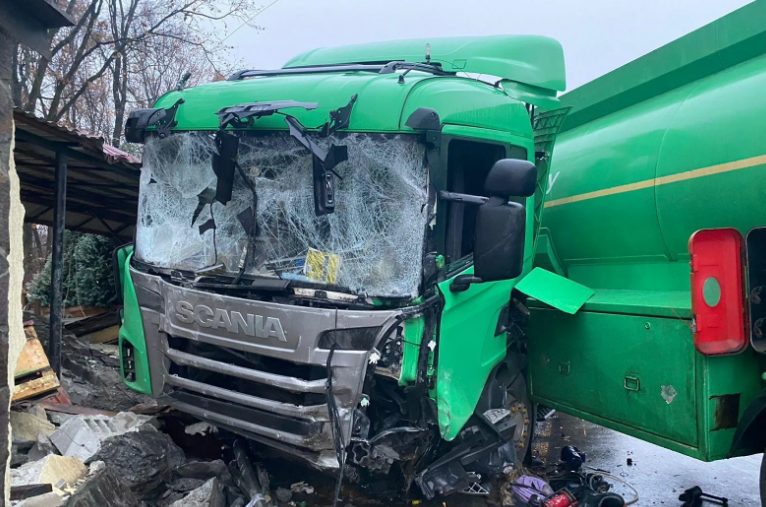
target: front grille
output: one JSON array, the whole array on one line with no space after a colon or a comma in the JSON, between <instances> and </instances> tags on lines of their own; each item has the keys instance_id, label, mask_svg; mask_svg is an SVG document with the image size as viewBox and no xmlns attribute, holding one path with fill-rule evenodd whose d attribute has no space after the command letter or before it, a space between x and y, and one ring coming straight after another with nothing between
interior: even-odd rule
<instances>
[{"instance_id":1,"label":"front grille","mask_svg":"<svg viewBox=\"0 0 766 507\"><path fill-rule=\"evenodd\" d=\"M173 350L239 367L275 375L326 384L326 367L293 363L289 361L251 353L237 351L214 345L172 337L169 341ZM233 390L240 393L259 397L277 402L303 406L323 405L327 402L325 392L309 392L291 391L272 384L248 379L233 375L222 374L203 368L185 364L179 364L171 358L169 374L208 384L221 388Z\"/></svg>"},{"instance_id":2,"label":"front grille","mask_svg":"<svg viewBox=\"0 0 766 507\"><path fill-rule=\"evenodd\" d=\"M139 298L144 325L153 393L167 395L172 405L179 410L305 459L323 468L337 468L326 393L328 372L326 364L331 352L320 339L331 337L332 354L333 396L339 408L341 435L345 442L351 441L353 411L360 401L368 364L370 341L375 339L373 330L394 321L399 312L395 310L346 310L306 307L234 297L173 285L156 276L130 269ZM257 326L269 321L280 331L273 337ZM211 322L206 316L212 311L222 320ZM200 314L191 319L187 314L190 307ZM256 325L237 327L251 321ZM326 332L340 330L333 335Z\"/></svg>"},{"instance_id":3,"label":"front grille","mask_svg":"<svg viewBox=\"0 0 766 507\"><path fill-rule=\"evenodd\" d=\"M307 447L315 451L321 451L332 447L326 394L327 370L324 366L296 363L281 359L183 338L166 335L168 346L165 352L169 365L165 379L166 391L177 408L224 426L236 428L257 436L281 441L291 445Z\"/></svg>"}]
</instances>

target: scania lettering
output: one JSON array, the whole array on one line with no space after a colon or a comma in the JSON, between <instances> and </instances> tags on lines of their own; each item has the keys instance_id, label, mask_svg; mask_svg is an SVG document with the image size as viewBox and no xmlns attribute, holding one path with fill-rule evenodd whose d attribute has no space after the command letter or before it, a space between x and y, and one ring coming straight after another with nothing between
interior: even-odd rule
<instances>
[{"instance_id":1,"label":"scania lettering","mask_svg":"<svg viewBox=\"0 0 766 507\"><path fill-rule=\"evenodd\" d=\"M239 333L260 338L273 338L285 342L287 341L279 318L261 316L250 313L243 314L236 311L231 311L221 308L213 308L203 305L194 306L186 301L177 301L176 306L176 320L188 324L197 323L200 327L225 329L233 333Z\"/></svg>"}]
</instances>

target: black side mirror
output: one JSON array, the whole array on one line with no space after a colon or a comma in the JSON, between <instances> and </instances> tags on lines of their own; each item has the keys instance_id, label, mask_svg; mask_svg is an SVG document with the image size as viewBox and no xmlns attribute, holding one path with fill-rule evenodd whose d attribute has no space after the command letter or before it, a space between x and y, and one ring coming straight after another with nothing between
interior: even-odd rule
<instances>
[{"instance_id":1,"label":"black side mirror","mask_svg":"<svg viewBox=\"0 0 766 507\"><path fill-rule=\"evenodd\" d=\"M485 282L490 281L511 279L520 275L523 269L526 214L525 208L520 204L508 201L512 195L527 197L534 194L537 182L537 169L531 162L514 159L503 159L495 163L485 180L485 190L491 197L477 209L474 245L474 275Z\"/></svg>"},{"instance_id":2,"label":"black side mirror","mask_svg":"<svg viewBox=\"0 0 766 507\"><path fill-rule=\"evenodd\" d=\"M520 275L523 269L526 212L524 207L517 203L509 203L493 197L477 209L474 249L474 275L484 282L511 279Z\"/></svg>"},{"instance_id":3,"label":"black side mirror","mask_svg":"<svg viewBox=\"0 0 766 507\"><path fill-rule=\"evenodd\" d=\"M518 159L501 159L494 163L485 181L485 190L489 196L495 196L505 198L512 196L530 197L535 193L537 182L537 169L535 165L529 161Z\"/></svg>"}]
</instances>

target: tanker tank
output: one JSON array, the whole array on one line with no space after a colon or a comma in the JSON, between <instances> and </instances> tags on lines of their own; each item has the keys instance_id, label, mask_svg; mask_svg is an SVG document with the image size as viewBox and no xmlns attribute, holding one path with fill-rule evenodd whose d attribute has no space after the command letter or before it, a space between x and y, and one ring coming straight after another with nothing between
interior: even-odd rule
<instances>
[{"instance_id":1,"label":"tanker tank","mask_svg":"<svg viewBox=\"0 0 766 507\"><path fill-rule=\"evenodd\" d=\"M574 316L533 301L529 333L530 381L533 398L538 402L705 461L762 451L766 446L766 384L761 374L766 370L766 300L750 293L766 285L766 70L766 3L754 2L563 96L562 105L572 107L555 146L535 263L590 288L594 293ZM699 275L718 268L722 276Z\"/></svg>"}]
</instances>

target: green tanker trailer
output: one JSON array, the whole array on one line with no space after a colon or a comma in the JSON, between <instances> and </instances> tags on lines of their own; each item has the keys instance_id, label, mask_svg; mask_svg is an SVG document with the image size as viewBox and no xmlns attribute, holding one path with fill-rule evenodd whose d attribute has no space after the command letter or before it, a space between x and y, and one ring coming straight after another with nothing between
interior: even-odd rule
<instances>
[{"instance_id":1,"label":"green tanker trailer","mask_svg":"<svg viewBox=\"0 0 766 507\"><path fill-rule=\"evenodd\" d=\"M563 96L561 103L572 107L557 142L535 263L581 284L580 291L556 290L550 295L567 314L533 301L529 332L530 389L536 401L696 458L710 460L762 452L766 446L766 210L766 3L755 2Z\"/></svg>"}]
</instances>

